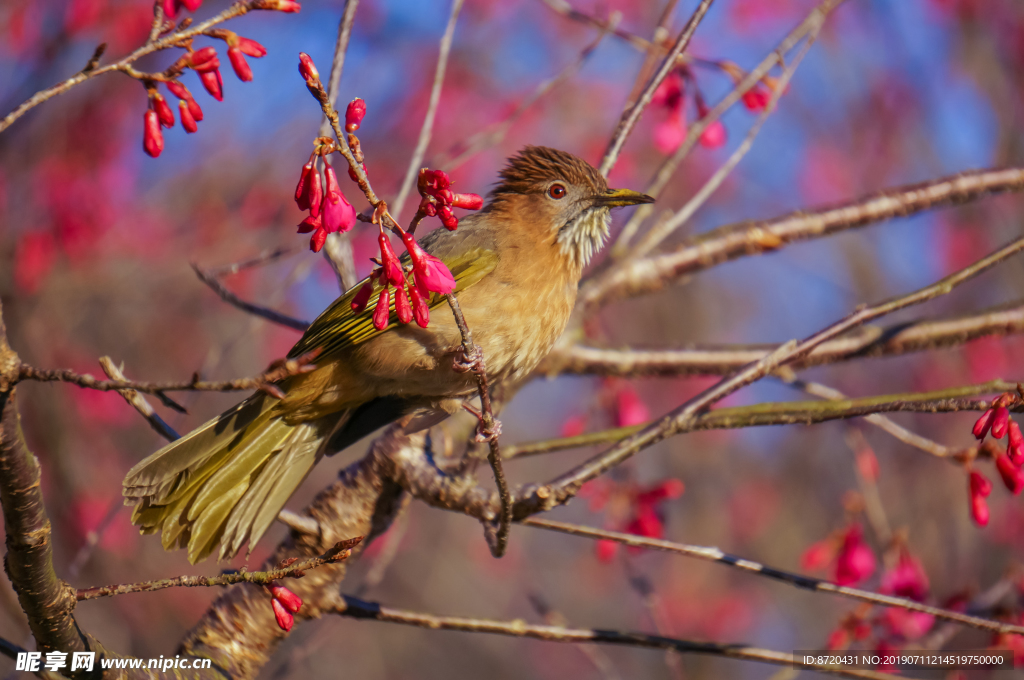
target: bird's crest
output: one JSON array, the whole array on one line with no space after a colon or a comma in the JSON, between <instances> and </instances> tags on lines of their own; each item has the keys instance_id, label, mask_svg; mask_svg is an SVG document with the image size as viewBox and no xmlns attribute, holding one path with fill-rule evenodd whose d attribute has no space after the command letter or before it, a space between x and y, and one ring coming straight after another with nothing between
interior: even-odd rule
<instances>
[{"instance_id":1,"label":"bird's crest","mask_svg":"<svg viewBox=\"0 0 1024 680\"><path fill-rule=\"evenodd\" d=\"M571 184L583 186L589 185L595 194L604 193L608 188L607 182L595 168L585 161L569 153L551 148L539 146L526 146L516 155L510 158L506 167L499 173L500 181L491 193L493 197L498 198L503 194L527 194L545 191L549 183L555 180L563 180Z\"/></svg>"}]
</instances>

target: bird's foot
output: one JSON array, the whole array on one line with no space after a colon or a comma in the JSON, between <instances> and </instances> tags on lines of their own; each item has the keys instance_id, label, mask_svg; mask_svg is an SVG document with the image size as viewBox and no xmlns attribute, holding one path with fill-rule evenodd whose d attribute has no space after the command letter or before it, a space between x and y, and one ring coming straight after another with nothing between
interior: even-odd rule
<instances>
[{"instance_id":1,"label":"bird's foot","mask_svg":"<svg viewBox=\"0 0 1024 680\"><path fill-rule=\"evenodd\" d=\"M479 372L483 370L483 355L480 347L474 343L472 353L467 353L464 346L460 345L456 351L453 363L453 370L460 373L475 372Z\"/></svg>"},{"instance_id":2,"label":"bird's foot","mask_svg":"<svg viewBox=\"0 0 1024 680\"><path fill-rule=\"evenodd\" d=\"M479 443L488 443L499 438L502 432L502 425L500 421L492 416L490 419L491 423L489 428L485 423L485 418L484 414L469 403L463 403L463 408L478 419L477 431L474 437L474 442Z\"/></svg>"}]
</instances>

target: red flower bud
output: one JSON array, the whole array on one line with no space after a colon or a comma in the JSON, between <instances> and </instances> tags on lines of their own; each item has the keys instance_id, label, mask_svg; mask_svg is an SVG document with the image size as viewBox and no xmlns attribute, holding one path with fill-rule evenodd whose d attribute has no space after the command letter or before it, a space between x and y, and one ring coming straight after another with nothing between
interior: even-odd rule
<instances>
[{"instance_id":1,"label":"red flower bud","mask_svg":"<svg viewBox=\"0 0 1024 680\"><path fill-rule=\"evenodd\" d=\"M405 276L401 265L399 259L392 248L389 238L382 230L378 236L378 241L381 254L381 261L383 272L383 282L399 287L405 285Z\"/></svg>"},{"instance_id":2,"label":"red flower bud","mask_svg":"<svg viewBox=\"0 0 1024 680\"><path fill-rule=\"evenodd\" d=\"M600 562L607 563L611 562L618 552L619 543L609 539L599 539L595 545L595 551L597 558Z\"/></svg>"},{"instance_id":3,"label":"red flower bud","mask_svg":"<svg viewBox=\"0 0 1024 680\"><path fill-rule=\"evenodd\" d=\"M352 228L356 221L355 211L345 198L340 189L335 171L328 163L325 169L326 182L321 207L321 214L324 228L328 233L341 232L346 232Z\"/></svg>"},{"instance_id":4,"label":"red flower bud","mask_svg":"<svg viewBox=\"0 0 1024 680\"><path fill-rule=\"evenodd\" d=\"M807 571L816 571L824 569L835 557L838 546L835 541L826 539L815 543L808 547L800 557L801 568Z\"/></svg>"},{"instance_id":5,"label":"red flower bud","mask_svg":"<svg viewBox=\"0 0 1024 680\"><path fill-rule=\"evenodd\" d=\"M311 214L302 221L298 227L297 233L308 233L322 229L322 224L320 215L313 215Z\"/></svg>"},{"instance_id":6,"label":"red flower bud","mask_svg":"<svg viewBox=\"0 0 1024 680\"><path fill-rule=\"evenodd\" d=\"M429 323L429 306L426 300L415 285L409 284L407 287L409 296L411 301L414 315L416 322L421 328L427 328Z\"/></svg>"},{"instance_id":7,"label":"red flower bud","mask_svg":"<svg viewBox=\"0 0 1024 680\"><path fill-rule=\"evenodd\" d=\"M145 152L152 157L158 157L161 153L164 147L163 138L159 120L156 112L151 109L147 109L144 116L144 137L143 144Z\"/></svg>"},{"instance_id":8,"label":"red flower bud","mask_svg":"<svg viewBox=\"0 0 1024 680\"><path fill-rule=\"evenodd\" d=\"M279 600L287 611L293 613L297 613L302 606L303 602L300 597L286 587L275 582L271 584L270 589L273 598Z\"/></svg>"},{"instance_id":9,"label":"red flower bud","mask_svg":"<svg viewBox=\"0 0 1024 680\"><path fill-rule=\"evenodd\" d=\"M366 112L366 106L364 101L360 98L356 98L349 103L346 110L345 121L345 127L346 131L351 133L358 130Z\"/></svg>"},{"instance_id":10,"label":"red flower bud","mask_svg":"<svg viewBox=\"0 0 1024 680\"><path fill-rule=\"evenodd\" d=\"M359 177L350 165L348 168L348 174L350 178L354 183L359 184ZM368 176L365 164L361 164L361 168L364 174L364 175Z\"/></svg>"},{"instance_id":11,"label":"red flower bud","mask_svg":"<svg viewBox=\"0 0 1024 680\"><path fill-rule=\"evenodd\" d=\"M314 232L310 240L310 248L312 252L316 253L320 251L325 243L328 233L322 226Z\"/></svg>"},{"instance_id":12,"label":"red flower bud","mask_svg":"<svg viewBox=\"0 0 1024 680\"><path fill-rule=\"evenodd\" d=\"M363 284L363 285L356 293L351 302L351 308L356 314L363 312L366 308L373 289L373 276Z\"/></svg>"},{"instance_id":13,"label":"red flower bud","mask_svg":"<svg viewBox=\"0 0 1024 680\"><path fill-rule=\"evenodd\" d=\"M227 52L229 60L236 75L242 82L250 82L254 78L250 67L246 60L244 55L240 49L236 47L230 47Z\"/></svg>"},{"instance_id":14,"label":"red flower bud","mask_svg":"<svg viewBox=\"0 0 1024 680\"><path fill-rule=\"evenodd\" d=\"M1024 469L1014 464L1007 455L1000 454L996 457L995 464L1004 484L1011 493L1018 496L1024 489Z\"/></svg>"},{"instance_id":15,"label":"red flower bud","mask_svg":"<svg viewBox=\"0 0 1024 680\"><path fill-rule=\"evenodd\" d=\"M437 209L434 203L425 197L421 203L420 209L424 212L424 214L429 217L433 217L437 215Z\"/></svg>"},{"instance_id":16,"label":"red flower bud","mask_svg":"<svg viewBox=\"0 0 1024 680\"><path fill-rule=\"evenodd\" d=\"M764 110L767 106L771 97L771 93L759 83L742 95L742 100L745 106L750 110L754 112L758 112Z\"/></svg>"},{"instance_id":17,"label":"red flower bud","mask_svg":"<svg viewBox=\"0 0 1024 680\"><path fill-rule=\"evenodd\" d=\"M187 88L179 82L175 80L166 82L169 91L187 104L190 114L194 121L198 122L203 120L203 113L201 108L195 101L193 97Z\"/></svg>"},{"instance_id":18,"label":"red flower bud","mask_svg":"<svg viewBox=\"0 0 1024 680\"><path fill-rule=\"evenodd\" d=\"M977 420L972 430L972 434L980 441L987 435L991 427L994 414L994 409L990 408L984 412L982 416Z\"/></svg>"},{"instance_id":19,"label":"red flower bud","mask_svg":"<svg viewBox=\"0 0 1024 680\"><path fill-rule=\"evenodd\" d=\"M1014 420L1010 420L1008 428L1008 443L1007 454L1010 459L1015 465L1020 466L1024 463L1024 437L1019 426Z\"/></svg>"},{"instance_id":20,"label":"red flower bud","mask_svg":"<svg viewBox=\"0 0 1024 680\"><path fill-rule=\"evenodd\" d=\"M256 41L243 37L238 37L236 40L236 45L240 51L246 55L257 58L265 56L267 52L266 48Z\"/></svg>"},{"instance_id":21,"label":"red flower bud","mask_svg":"<svg viewBox=\"0 0 1024 680\"><path fill-rule=\"evenodd\" d=\"M379 296L372 318L374 327L381 331L387 328L389 319L390 293L390 289L385 285Z\"/></svg>"},{"instance_id":22,"label":"red flower bud","mask_svg":"<svg viewBox=\"0 0 1024 680\"><path fill-rule=\"evenodd\" d=\"M172 112L167 102L162 95L157 92L153 91L150 96L150 102L160 122L163 127L170 128L174 126L175 120Z\"/></svg>"},{"instance_id":23,"label":"red flower bud","mask_svg":"<svg viewBox=\"0 0 1024 680\"><path fill-rule=\"evenodd\" d=\"M412 320L413 315L410 303L404 286L400 285L395 290L395 307L398 318L401 323L406 324Z\"/></svg>"},{"instance_id":24,"label":"red flower bud","mask_svg":"<svg viewBox=\"0 0 1024 680\"><path fill-rule=\"evenodd\" d=\"M990 512L985 498L981 496L972 496L971 501L971 515L975 522L980 526L986 526L990 518Z\"/></svg>"},{"instance_id":25,"label":"red flower bud","mask_svg":"<svg viewBox=\"0 0 1024 680\"><path fill-rule=\"evenodd\" d=\"M985 497L989 496L992 490L992 485L990 481L980 473L976 471L971 471L969 479L970 492L972 496L976 496Z\"/></svg>"},{"instance_id":26,"label":"red flower bud","mask_svg":"<svg viewBox=\"0 0 1024 680\"><path fill-rule=\"evenodd\" d=\"M276 598L272 600L272 606L278 626L284 631L289 632L292 628L294 624L294 618L292 613L288 612L280 601Z\"/></svg>"},{"instance_id":27,"label":"red flower bud","mask_svg":"<svg viewBox=\"0 0 1024 680\"><path fill-rule=\"evenodd\" d=\"M183 99L179 103L179 113L182 126L187 133L195 133L198 129L196 121L192 115L187 103Z\"/></svg>"},{"instance_id":28,"label":"red flower bud","mask_svg":"<svg viewBox=\"0 0 1024 680\"><path fill-rule=\"evenodd\" d=\"M876 567L876 558L869 546L864 542L860 525L855 524L850 527L846 534L836 562L835 582L840 586L856 584L869 577L874 571Z\"/></svg>"},{"instance_id":29,"label":"red flower bud","mask_svg":"<svg viewBox=\"0 0 1024 680\"><path fill-rule=\"evenodd\" d=\"M218 69L216 69L200 72L199 75L200 79L208 93L218 101L223 101L223 84L221 75Z\"/></svg>"},{"instance_id":30,"label":"red flower bud","mask_svg":"<svg viewBox=\"0 0 1024 680\"><path fill-rule=\"evenodd\" d=\"M199 9L202 4L202 0L179 0L181 5L183 5L188 11L193 13Z\"/></svg>"},{"instance_id":31,"label":"red flower bud","mask_svg":"<svg viewBox=\"0 0 1024 680\"><path fill-rule=\"evenodd\" d=\"M208 46L188 54L188 63L191 68L198 72L204 72L213 70L219 68L220 64L215 47Z\"/></svg>"},{"instance_id":32,"label":"red flower bud","mask_svg":"<svg viewBox=\"0 0 1024 680\"><path fill-rule=\"evenodd\" d=\"M438 215L444 227L450 231L454 231L458 225L458 219L454 214L451 207L448 205L443 205L438 208Z\"/></svg>"},{"instance_id":33,"label":"red flower bud","mask_svg":"<svg viewBox=\"0 0 1024 680\"><path fill-rule=\"evenodd\" d=\"M706 148L717 148L722 146L726 143L727 137L726 129L721 121L717 120L708 125L700 135L700 144Z\"/></svg>"},{"instance_id":34,"label":"red flower bud","mask_svg":"<svg viewBox=\"0 0 1024 680\"><path fill-rule=\"evenodd\" d=\"M180 4L180 0L163 0L163 7L165 16L169 18L174 18L177 14Z\"/></svg>"},{"instance_id":35,"label":"red flower bud","mask_svg":"<svg viewBox=\"0 0 1024 680\"><path fill-rule=\"evenodd\" d=\"M454 207L470 210L480 210L483 206L483 198L476 194L468 193L466 194L454 194L451 205Z\"/></svg>"},{"instance_id":36,"label":"red flower bud","mask_svg":"<svg viewBox=\"0 0 1024 680\"><path fill-rule=\"evenodd\" d=\"M1004 406L1000 406L995 408L991 426L991 436L996 439L1001 439L1007 432L1009 421L1009 410Z\"/></svg>"},{"instance_id":37,"label":"red flower bud","mask_svg":"<svg viewBox=\"0 0 1024 680\"><path fill-rule=\"evenodd\" d=\"M927 595L930 587L929 580L920 562L905 547L901 547L898 562L893 568L888 569L882 574L880 588L882 593L905 597L918 601L923 601Z\"/></svg>"},{"instance_id":38,"label":"red flower bud","mask_svg":"<svg viewBox=\"0 0 1024 680\"><path fill-rule=\"evenodd\" d=\"M259 8L262 9L274 10L289 13L298 13L301 9L300 3L292 0L264 0L264 1Z\"/></svg>"},{"instance_id":39,"label":"red flower bud","mask_svg":"<svg viewBox=\"0 0 1024 680\"><path fill-rule=\"evenodd\" d=\"M311 58L305 53L300 53L300 60L299 71L308 84L319 80L319 74Z\"/></svg>"},{"instance_id":40,"label":"red flower bud","mask_svg":"<svg viewBox=\"0 0 1024 680\"><path fill-rule=\"evenodd\" d=\"M423 297L427 298L430 292L445 294L452 292L456 286L454 278L444 263L424 251L416 241L412 234L405 232L402 237L404 243L410 255L413 265L413 270L416 286Z\"/></svg>"}]
</instances>

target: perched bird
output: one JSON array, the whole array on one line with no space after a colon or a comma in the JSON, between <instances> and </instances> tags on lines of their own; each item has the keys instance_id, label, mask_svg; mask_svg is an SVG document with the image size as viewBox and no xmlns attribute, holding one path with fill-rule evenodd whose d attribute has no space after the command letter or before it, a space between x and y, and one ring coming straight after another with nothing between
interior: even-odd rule
<instances>
[{"instance_id":1,"label":"perched bird","mask_svg":"<svg viewBox=\"0 0 1024 680\"><path fill-rule=\"evenodd\" d=\"M357 314L351 307L357 286L323 311L288 354L294 358L319 349L314 371L287 378L278 385L285 395L281 400L262 391L142 461L126 474L123 491L126 504L135 504L132 520L145 533L160 533L164 549L187 546L190 562L203 560L219 547L220 559L233 557L245 543L255 544L315 464L384 425L404 417L406 432L422 430L449 416L477 391L473 375L455 369L463 340L451 314L434 312L427 327L392 323L382 332L373 326L370 307ZM422 238L422 248L446 264L457 281L455 292L474 339L483 352L489 379L496 383L528 374L550 350L568 322L583 269L609 234L610 208L652 202L651 197L629 190L611 190L597 169L569 153L530 145L509 160L484 209L462 220L457 231L436 230ZM433 295L431 308L445 303L443 296Z\"/></svg>"}]
</instances>

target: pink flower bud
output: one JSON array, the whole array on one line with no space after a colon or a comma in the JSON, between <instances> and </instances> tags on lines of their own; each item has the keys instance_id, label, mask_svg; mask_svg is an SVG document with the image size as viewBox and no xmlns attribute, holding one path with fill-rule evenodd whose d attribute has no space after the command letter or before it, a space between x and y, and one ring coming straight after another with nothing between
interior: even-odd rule
<instances>
[{"instance_id":1,"label":"pink flower bud","mask_svg":"<svg viewBox=\"0 0 1024 680\"><path fill-rule=\"evenodd\" d=\"M972 433L979 441L985 438L991 427L994 414L994 409L990 408L984 412L982 416L977 420L972 429Z\"/></svg>"},{"instance_id":2,"label":"pink flower bud","mask_svg":"<svg viewBox=\"0 0 1024 680\"><path fill-rule=\"evenodd\" d=\"M1024 463L1024 437L1018 424L1014 420L1010 420L1008 427L1008 443L1007 454L1009 458L1015 465L1020 466Z\"/></svg>"},{"instance_id":3,"label":"pink flower bud","mask_svg":"<svg viewBox=\"0 0 1024 680\"><path fill-rule=\"evenodd\" d=\"M608 539L599 539L595 545L595 553L599 562L608 563L612 561L618 552L619 543Z\"/></svg>"},{"instance_id":4,"label":"pink flower bud","mask_svg":"<svg viewBox=\"0 0 1024 680\"><path fill-rule=\"evenodd\" d=\"M451 205L454 207L470 210L480 210L483 206L483 198L476 194L468 193L466 194L454 194Z\"/></svg>"},{"instance_id":5,"label":"pink flower bud","mask_svg":"<svg viewBox=\"0 0 1024 680\"><path fill-rule=\"evenodd\" d=\"M183 99L179 103L179 113L182 126L187 133L195 133L198 129L196 121L192 115L187 103Z\"/></svg>"},{"instance_id":6,"label":"pink flower bud","mask_svg":"<svg viewBox=\"0 0 1024 680\"><path fill-rule=\"evenodd\" d=\"M757 112L764 110L767 106L771 97L771 93L761 85L757 84L752 88L742 95L742 100L744 104L750 111Z\"/></svg>"},{"instance_id":7,"label":"pink flower bud","mask_svg":"<svg viewBox=\"0 0 1024 680\"><path fill-rule=\"evenodd\" d=\"M655 146L661 153L668 154L674 153L682 143L686 137L687 133L687 127L685 118L680 110L680 114L670 114L668 118L655 126L654 133L654 142Z\"/></svg>"},{"instance_id":8,"label":"pink flower bud","mask_svg":"<svg viewBox=\"0 0 1024 680\"><path fill-rule=\"evenodd\" d=\"M407 286L408 292L412 305L414 316L417 324L422 328L427 328L429 323L429 306L426 300L415 285L411 284Z\"/></svg>"},{"instance_id":9,"label":"pink flower bud","mask_svg":"<svg viewBox=\"0 0 1024 680\"><path fill-rule=\"evenodd\" d=\"M303 602L299 596L286 587L275 582L269 587L273 598L279 600L287 611L293 613L297 613L302 606Z\"/></svg>"},{"instance_id":10,"label":"pink flower bud","mask_svg":"<svg viewBox=\"0 0 1024 680\"><path fill-rule=\"evenodd\" d=\"M379 235L378 240L381 256L381 262L383 270L383 281L397 287L405 286L405 277L398 257L393 250L388 237L382 230Z\"/></svg>"},{"instance_id":11,"label":"pink flower bud","mask_svg":"<svg viewBox=\"0 0 1024 680\"><path fill-rule=\"evenodd\" d=\"M218 101L223 101L223 84L221 75L218 68L198 73L201 81L208 93Z\"/></svg>"},{"instance_id":12,"label":"pink flower bud","mask_svg":"<svg viewBox=\"0 0 1024 680\"><path fill-rule=\"evenodd\" d=\"M828 566L835 557L838 546L835 541L826 539L815 543L808 547L803 553L800 560L801 568L806 571L816 571L821 570Z\"/></svg>"},{"instance_id":13,"label":"pink flower bud","mask_svg":"<svg viewBox=\"0 0 1024 680\"><path fill-rule=\"evenodd\" d=\"M312 176L315 172L313 162L310 161L302 166L299 179L294 193L294 199L297 205L300 210L310 210L310 203L309 188L312 181ZM316 215L319 211L311 211Z\"/></svg>"},{"instance_id":14,"label":"pink flower bud","mask_svg":"<svg viewBox=\"0 0 1024 680\"><path fill-rule=\"evenodd\" d=\"M182 4L188 11L193 13L199 9L202 4L202 0L180 0L180 4Z\"/></svg>"},{"instance_id":15,"label":"pink flower bud","mask_svg":"<svg viewBox=\"0 0 1024 680\"><path fill-rule=\"evenodd\" d=\"M438 208L437 213L444 227L450 231L457 229L458 224L458 220L449 205L442 205Z\"/></svg>"},{"instance_id":16,"label":"pink flower bud","mask_svg":"<svg viewBox=\"0 0 1024 680\"><path fill-rule=\"evenodd\" d=\"M278 599L274 598L272 601L272 606L278 626L284 631L289 632L292 628L294 624L294 618L292 614L286 610L282 603Z\"/></svg>"},{"instance_id":17,"label":"pink flower bud","mask_svg":"<svg viewBox=\"0 0 1024 680\"><path fill-rule=\"evenodd\" d=\"M230 47L227 52L229 60L237 77L244 82L250 82L254 78L250 67L246 60L244 55L240 49L236 47Z\"/></svg>"},{"instance_id":18,"label":"pink flower bud","mask_svg":"<svg viewBox=\"0 0 1024 680\"><path fill-rule=\"evenodd\" d=\"M188 54L188 63L191 68L198 72L204 72L218 69L220 64L215 47L208 46Z\"/></svg>"},{"instance_id":19,"label":"pink flower bud","mask_svg":"<svg viewBox=\"0 0 1024 680\"><path fill-rule=\"evenodd\" d=\"M435 257L431 256L422 249L411 234L407 232L401 236L413 262L413 270L416 286L423 297L427 298L430 292L436 292L442 294L447 294L453 291L456 285L453 277L445 264Z\"/></svg>"},{"instance_id":20,"label":"pink flower bud","mask_svg":"<svg viewBox=\"0 0 1024 680\"><path fill-rule=\"evenodd\" d=\"M990 518L990 512L985 498L981 496L972 496L971 501L971 515L975 522L980 526L987 526Z\"/></svg>"},{"instance_id":21,"label":"pink flower bud","mask_svg":"<svg viewBox=\"0 0 1024 680\"><path fill-rule=\"evenodd\" d=\"M700 135L700 144L706 148L717 148L722 146L726 143L727 137L726 129L721 121L717 120L708 125Z\"/></svg>"},{"instance_id":22,"label":"pink flower bud","mask_svg":"<svg viewBox=\"0 0 1024 680\"><path fill-rule=\"evenodd\" d=\"M310 233L318 230L322 230L322 224L320 215L314 215L312 214L308 216L299 224L297 233Z\"/></svg>"},{"instance_id":23,"label":"pink flower bud","mask_svg":"<svg viewBox=\"0 0 1024 680\"><path fill-rule=\"evenodd\" d=\"M1001 439L1007 432L1009 421L1009 410L1004 406L1000 406L995 408L991 426L991 436L996 439Z\"/></svg>"},{"instance_id":24,"label":"pink flower bud","mask_svg":"<svg viewBox=\"0 0 1024 680\"><path fill-rule=\"evenodd\" d=\"M374 327L381 331L387 328L389 319L390 293L390 289L386 285L379 296L372 318Z\"/></svg>"},{"instance_id":25,"label":"pink flower bud","mask_svg":"<svg viewBox=\"0 0 1024 680\"><path fill-rule=\"evenodd\" d=\"M266 48L256 41L243 37L238 37L236 41L236 45L241 52L251 57L258 58L265 56L267 52Z\"/></svg>"},{"instance_id":26,"label":"pink flower bud","mask_svg":"<svg viewBox=\"0 0 1024 680\"><path fill-rule=\"evenodd\" d=\"M190 114L194 121L199 122L203 120L203 114L202 110L186 87L177 81L168 81L166 84L170 92L187 104Z\"/></svg>"},{"instance_id":27,"label":"pink flower bud","mask_svg":"<svg viewBox=\"0 0 1024 680\"><path fill-rule=\"evenodd\" d=\"M159 119L156 112L151 109L147 109L144 116L144 137L143 144L145 152L152 157L158 157L161 153L164 147L164 143Z\"/></svg>"},{"instance_id":28,"label":"pink flower bud","mask_svg":"<svg viewBox=\"0 0 1024 680\"><path fill-rule=\"evenodd\" d=\"M977 471L971 471L969 479L970 492L972 496L976 496L985 497L989 496L992 490L992 484L987 478Z\"/></svg>"},{"instance_id":29,"label":"pink flower bud","mask_svg":"<svg viewBox=\"0 0 1024 680\"><path fill-rule=\"evenodd\" d=\"M615 418L617 427L627 427L644 423L651 419L650 412L633 387L625 386L616 393L615 397L616 405Z\"/></svg>"},{"instance_id":30,"label":"pink flower bud","mask_svg":"<svg viewBox=\"0 0 1024 680\"><path fill-rule=\"evenodd\" d=\"M996 457L995 464L1004 484L1013 495L1019 495L1024 489L1024 469L1014 464L1007 455L1000 454Z\"/></svg>"},{"instance_id":31,"label":"pink flower bud","mask_svg":"<svg viewBox=\"0 0 1024 680\"><path fill-rule=\"evenodd\" d=\"M174 126L175 120L172 112L167 102L162 95L157 92L153 92L150 97L150 101L153 108L157 115L160 122L163 127L170 128Z\"/></svg>"},{"instance_id":32,"label":"pink flower bud","mask_svg":"<svg viewBox=\"0 0 1024 680\"><path fill-rule=\"evenodd\" d=\"M312 252L316 253L320 251L325 243L328 233L322 226L313 233L310 240L310 248Z\"/></svg>"},{"instance_id":33,"label":"pink flower bud","mask_svg":"<svg viewBox=\"0 0 1024 680\"><path fill-rule=\"evenodd\" d=\"M855 524L850 527L846 534L836 562L835 583L842 586L856 584L867 578L875 571L876 565L875 555L868 545L864 542L860 525Z\"/></svg>"},{"instance_id":34,"label":"pink flower bud","mask_svg":"<svg viewBox=\"0 0 1024 680\"><path fill-rule=\"evenodd\" d=\"M292 0L265 0L261 4L259 8L279 11L289 13L298 13L301 9L300 3Z\"/></svg>"},{"instance_id":35,"label":"pink flower bud","mask_svg":"<svg viewBox=\"0 0 1024 680\"><path fill-rule=\"evenodd\" d=\"M165 16L169 18L174 18L177 14L180 4L179 0L163 0L163 8Z\"/></svg>"},{"instance_id":36,"label":"pink flower bud","mask_svg":"<svg viewBox=\"0 0 1024 680\"><path fill-rule=\"evenodd\" d=\"M370 278L357 292L351 302L351 308L356 314L363 312L366 308L373 289L373 278Z\"/></svg>"},{"instance_id":37,"label":"pink flower bud","mask_svg":"<svg viewBox=\"0 0 1024 680\"><path fill-rule=\"evenodd\" d=\"M308 83L312 83L319 80L319 74L312 59L305 53L300 53L300 59L299 72Z\"/></svg>"},{"instance_id":38,"label":"pink flower bud","mask_svg":"<svg viewBox=\"0 0 1024 680\"><path fill-rule=\"evenodd\" d=\"M395 308L399 321L404 324L408 324L413 319L413 314L407 293L404 285L399 285L395 290Z\"/></svg>"},{"instance_id":39,"label":"pink flower bud","mask_svg":"<svg viewBox=\"0 0 1024 680\"><path fill-rule=\"evenodd\" d=\"M885 594L889 594L912 599L916 601L923 601L928 594L930 586L928 577L921 564L904 546L900 551L899 560L893 568L885 570L881 578L880 591Z\"/></svg>"},{"instance_id":40,"label":"pink flower bud","mask_svg":"<svg viewBox=\"0 0 1024 680\"><path fill-rule=\"evenodd\" d=\"M364 101L360 98L356 98L349 103L346 110L345 119L345 127L346 131L351 133L358 130L366 112L366 106Z\"/></svg>"},{"instance_id":41,"label":"pink flower bud","mask_svg":"<svg viewBox=\"0 0 1024 680\"><path fill-rule=\"evenodd\" d=\"M356 215L353 206L347 201L342 193L333 167L328 164L325 169L326 181L321 208L321 214L324 229L329 233L346 232L352 228L356 221Z\"/></svg>"}]
</instances>

